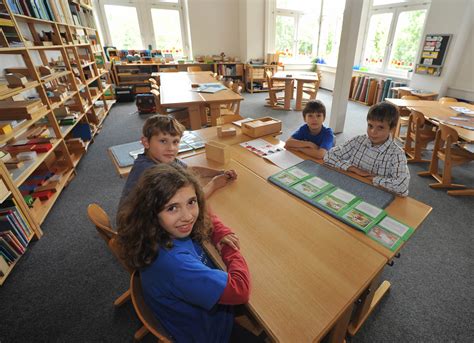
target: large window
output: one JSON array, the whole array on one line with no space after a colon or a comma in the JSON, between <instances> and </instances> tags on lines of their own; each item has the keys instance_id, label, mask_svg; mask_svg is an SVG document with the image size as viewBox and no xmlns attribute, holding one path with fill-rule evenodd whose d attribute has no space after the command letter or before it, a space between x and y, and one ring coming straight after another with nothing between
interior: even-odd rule
<instances>
[{"instance_id":1,"label":"large window","mask_svg":"<svg viewBox=\"0 0 474 343\"><path fill-rule=\"evenodd\" d=\"M173 53L174 57L191 56L189 40L187 34L184 5L182 0L105 0L101 2L101 9L106 20L102 27L108 44L115 46L119 49L143 49L150 48L163 50L168 53Z\"/></svg>"},{"instance_id":2,"label":"large window","mask_svg":"<svg viewBox=\"0 0 474 343\"><path fill-rule=\"evenodd\" d=\"M361 63L362 67L372 71L402 75L413 68L420 44L423 29L428 5L416 3L416 1L404 0L374 0L370 10L368 24L366 30L365 43Z\"/></svg>"},{"instance_id":3,"label":"large window","mask_svg":"<svg viewBox=\"0 0 474 343\"><path fill-rule=\"evenodd\" d=\"M270 51L274 51L280 55L280 60L286 63L310 63L313 59L318 58L323 63L336 65L342 26L343 13L346 0L314 0L310 1L302 0L275 0L270 2L272 8L274 29L273 30L274 34L269 37L269 47Z\"/></svg>"}]
</instances>

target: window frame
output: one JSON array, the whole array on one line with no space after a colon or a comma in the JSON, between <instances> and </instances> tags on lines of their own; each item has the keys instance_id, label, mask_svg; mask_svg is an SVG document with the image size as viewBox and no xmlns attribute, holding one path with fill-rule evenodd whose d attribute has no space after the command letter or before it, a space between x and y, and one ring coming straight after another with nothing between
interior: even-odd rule
<instances>
[{"instance_id":1,"label":"window frame","mask_svg":"<svg viewBox=\"0 0 474 343\"><path fill-rule=\"evenodd\" d=\"M323 21L323 15L324 3L331 0L321 0L317 20L316 30L314 43L315 49L313 49L310 60L306 62L301 62L295 59L297 57L298 45L299 44L298 37L300 21L301 16L313 14L311 13L313 12L290 9L277 8L277 0L267 0L266 13L266 19L268 24L266 26L266 41L265 45L266 51L274 53L276 50L276 24L277 16L289 16L294 18L295 22L295 30L292 50L293 56L290 60L285 62L286 66L292 64L299 65L311 65L314 58L320 55L321 28ZM330 63L323 64L332 67L336 67L336 64ZM352 0L345 0L346 2ZM339 38L339 45L340 43L340 36Z\"/></svg>"},{"instance_id":2,"label":"window frame","mask_svg":"<svg viewBox=\"0 0 474 343\"><path fill-rule=\"evenodd\" d=\"M383 59L382 67L372 67L367 71L387 75L406 76L407 71L390 68L390 58L393 48L395 35L400 14L404 12L426 9L425 20L422 31L423 32L426 25L426 20L430 6L430 1L420 1L416 0L412 1L408 0L404 2L373 6L373 0L371 0L368 12L364 34L363 43L359 59L359 64L361 67L365 67L364 61L365 52L367 48L369 28L372 16L374 15L386 13L393 13L392 17ZM418 56L420 49L420 44L418 45L418 49L415 53L415 56ZM420 35L420 43L423 37ZM416 63L416 59L413 63L413 67Z\"/></svg>"},{"instance_id":3,"label":"window frame","mask_svg":"<svg viewBox=\"0 0 474 343\"><path fill-rule=\"evenodd\" d=\"M97 0L100 8L101 20L98 21L101 22L102 31L105 37L104 41L109 45L114 45L111 36L108 23L105 14L105 5L113 5L134 7L136 8L139 21L140 36L144 49L148 49L149 44L156 48L156 42L151 11L153 9L177 10L179 14L180 25L181 29L181 39L183 46L183 55L188 56L192 56L192 52L189 31L189 21L186 0L179 0L176 3L157 0ZM118 50L122 48L117 46Z\"/></svg>"}]
</instances>

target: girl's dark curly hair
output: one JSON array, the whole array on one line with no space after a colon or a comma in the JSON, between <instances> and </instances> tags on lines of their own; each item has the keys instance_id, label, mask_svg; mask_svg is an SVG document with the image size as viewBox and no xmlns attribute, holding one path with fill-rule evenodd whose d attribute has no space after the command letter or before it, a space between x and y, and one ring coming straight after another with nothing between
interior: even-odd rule
<instances>
[{"instance_id":1,"label":"girl's dark curly hair","mask_svg":"<svg viewBox=\"0 0 474 343\"><path fill-rule=\"evenodd\" d=\"M196 177L186 170L180 167L175 167L165 164L161 164L146 170L140 178L137 185L118 214L118 241L123 259L127 265L134 269L144 267L151 264L158 255L159 247L172 248L172 239L166 230L160 225L158 215L179 189L190 185L194 187L196 193L199 209L199 214L190 236L194 240L201 243L210 238L211 226L207 214L204 195L201 187Z\"/></svg>"}]
</instances>

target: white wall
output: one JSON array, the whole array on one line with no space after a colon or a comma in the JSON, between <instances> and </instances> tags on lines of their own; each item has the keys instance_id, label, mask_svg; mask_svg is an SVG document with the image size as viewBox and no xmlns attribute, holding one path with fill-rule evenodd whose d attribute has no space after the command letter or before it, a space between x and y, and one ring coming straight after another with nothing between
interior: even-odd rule
<instances>
[{"instance_id":1,"label":"white wall","mask_svg":"<svg viewBox=\"0 0 474 343\"><path fill-rule=\"evenodd\" d=\"M450 96L468 100L474 101L474 65L473 67L474 59L474 18L471 18L470 23L470 29L468 35L468 42L464 45L459 64L452 81L448 85L447 95ZM474 9L471 9L471 14L472 12Z\"/></svg>"},{"instance_id":2,"label":"white wall","mask_svg":"<svg viewBox=\"0 0 474 343\"><path fill-rule=\"evenodd\" d=\"M474 100L473 85L472 87L474 72L473 73L472 56L469 64L465 63L463 59L466 50L471 49L473 44L472 27L472 22L474 19L472 0L432 0L426 21L425 29L423 33L423 38L427 34L431 33L436 34L451 34L453 35L440 77L414 74L410 84L410 87L428 90L439 93L442 96L446 95L448 88L457 85L462 88L471 89L470 100Z\"/></svg>"},{"instance_id":3,"label":"white wall","mask_svg":"<svg viewBox=\"0 0 474 343\"><path fill-rule=\"evenodd\" d=\"M188 0L189 17L193 55L206 55L219 54L223 52L228 56L241 58L239 20L239 0Z\"/></svg>"}]
</instances>

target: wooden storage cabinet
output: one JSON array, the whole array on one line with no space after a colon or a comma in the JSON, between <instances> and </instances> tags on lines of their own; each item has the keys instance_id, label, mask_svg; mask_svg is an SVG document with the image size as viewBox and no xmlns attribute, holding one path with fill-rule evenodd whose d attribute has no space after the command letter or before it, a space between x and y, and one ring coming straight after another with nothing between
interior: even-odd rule
<instances>
[{"instance_id":1,"label":"wooden storage cabinet","mask_svg":"<svg viewBox=\"0 0 474 343\"><path fill-rule=\"evenodd\" d=\"M74 177L77 165L98 132L114 101L107 100L104 94L110 91L111 83L94 23L90 2L83 1L54 0L62 7L61 15L53 10L46 19L46 13L36 13L33 17L22 8L13 8L4 0L0 0L0 68L10 74L0 81L0 148L2 156L0 160L0 217L3 208L15 204L29 230L24 230L27 234L24 238L28 241L42 236L41 225L62 191ZM9 259L5 264L5 250L0 249L0 284L2 284L24 251L13 241L8 242L18 249L15 255L10 251ZM3 24L9 24L16 36L4 34ZM0 229L0 246L6 244L2 239L4 235ZM16 65L1 66L3 60ZM23 248L27 248L27 241Z\"/></svg>"},{"instance_id":2,"label":"wooden storage cabinet","mask_svg":"<svg viewBox=\"0 0 474 343\"><path fill-rule=\"evenodd\" d=\"M245 69L245 85L246 91L251 93L258 92L264 92L268 91L268 86L266 78L266 72L271 70L272 76L278 69L278 65L260 65L246 64Z\"/></svg>"}]
</instances>

